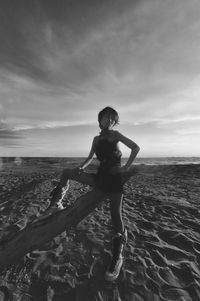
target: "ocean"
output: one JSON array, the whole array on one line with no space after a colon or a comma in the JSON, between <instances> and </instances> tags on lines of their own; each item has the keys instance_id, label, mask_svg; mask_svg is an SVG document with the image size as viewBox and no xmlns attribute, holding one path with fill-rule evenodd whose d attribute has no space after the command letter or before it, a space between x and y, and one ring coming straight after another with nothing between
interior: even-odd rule
<instances>
[{"instance_id":1,"label":"ocean","mask_svg":"<svg viewBox=\"0 0 200 301\"><path fill-rule=\"evenodd\" d=\"M54 164L58 165L58 164L66 168L69 163L69 166L77 166L82 163L85 159L85 157L64 157L66 158L60 157L25 157L27 158L21 157L0 157L0 169L9 167L12 168L18 167L22 165L23 166L28 166L26 165L32 166L32 165L36 166L40 165L44 166L48 166L49 164L53 167ZM196 164L200 164L200 157L156 157L142 158L138 157L140 158L136 158L133 164L138 165L181 165ZM92 162L92 166L97 164L97 160L95 158ZM127 160L127 158L122 158L122 166Z\"/></svg>"},{"instance_id":2,"label":"ocean","mask_svg":"<svg viewBox=\"0 0 200 301\"><path fill-rule=\"evenodd\" d=\"M136 164L154 165L169 165L194 164L200 164L200 157L153 157L149 158L135 158L137 159L133 162ZM124 158L123 160L125 160Z\"/></svg>"}]
</instances>

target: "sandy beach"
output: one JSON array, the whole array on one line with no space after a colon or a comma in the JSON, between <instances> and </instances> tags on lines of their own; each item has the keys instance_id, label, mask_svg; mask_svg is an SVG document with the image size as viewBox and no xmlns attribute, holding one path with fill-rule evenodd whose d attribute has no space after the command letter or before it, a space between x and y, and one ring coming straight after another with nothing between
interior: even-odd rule
<instances>
[{"instance_id":1,"label":"sandy beach","mask_svg":"<svg viewBox=\"0 0 200 301\"><path fill-rule=\"evenodd\" d=\"M75 301L112 301L200 301L200 210L199 206L200 186L200 164L187 164L185 165L167 165L153 166L141 165L137 166L138 171L125 185L125 190L123 208L123 218L128 231L128 240L124 253L124 263L119 277L116 281L111 283L104 280L104 273L110 259L112 231L109 210L109 200L105 201L77 226L67 230L39 248L29 253L13 265L0 271L0 300L44 301L48 300L59 301L64 300ZM0 192L0 249L5 241L13 238L15 234L23 229L47 208L49 195L53 187L52 180L58 179L63 168L67 166L73 168L79 163L75 160L68 161L44 159L27 159L15 164L7 162L1 165ZM92 188L70 180L70 188L64 200L66 206L72 204L77 198Z\"/></svg>"}]
</instances>

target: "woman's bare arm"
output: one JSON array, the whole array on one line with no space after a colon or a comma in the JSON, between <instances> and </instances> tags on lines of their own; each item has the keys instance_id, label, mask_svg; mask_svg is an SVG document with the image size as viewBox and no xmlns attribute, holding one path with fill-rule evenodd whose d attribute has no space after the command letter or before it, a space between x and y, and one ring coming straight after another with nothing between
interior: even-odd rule
<instances>
[{"instance_id":1,"label":"woman's bare arm","mask_svg":"<svg viewBox=\"0 0 200 301\"><path fill-rule=\"evenodd\" d=\"M116 131L117 137L120 142L121 142L129 148L131 149L131 153L125 165L124 166L125 168L129 168L132 163L136 157L140 149L140 147L133 141L120 133L121 132Z\"/></svg>"},{"instance_id":2,"label":"woman's bare arm","mask_svg":"<svg viewBox=\"0 0 200 301\"><path fill-rule=\"evenodd\" d=\"M97 137L94 137L92 144L91 149L88 156L84 162L80 165L79 169L83 169L82 170L88 166L91 162L93 159L95 152L95 147L97 139Z\"/></svg>"}]
</instances>

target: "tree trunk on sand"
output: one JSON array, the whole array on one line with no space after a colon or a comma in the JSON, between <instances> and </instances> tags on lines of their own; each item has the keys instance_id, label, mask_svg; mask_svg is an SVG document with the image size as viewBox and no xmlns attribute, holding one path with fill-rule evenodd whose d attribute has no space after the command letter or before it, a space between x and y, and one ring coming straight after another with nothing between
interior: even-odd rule
<instances>
[{"instance_id":1,"label":"tree trunk on sand","mask_svg":"<svg viewBox=\"0 0 200 301\"><path fill-rule=\"evenodd\" d=\"M40 247L58 235L66 230L69 230L71 227L76 225L89 214L106 198L105 194L95 187L93 190L83 195L76 200L73 205L65 209L48 216L43 219L39 219L32 223L22 230L16 233L15 236L1 243L0 244L0 270L13 264L14 264L22 257L26 254ZM124 183L129 180L129 178L138 172L138 168L136 166L123 174L123 181Z\"/></svg>"},{"instance_id":2,"label":"tree trunk on sand","mask_svg":"<svg viewBox=\"0 0 200 301\"><path fill-rule=\"evenodd\" d=\"M0 269L7 267L15 263L22 257L26 254L38 248L42 245L54 238L54 237L76 225L97 207L105 198L105 196L102 192L95 188L91 191L80 197L75 201L73 205L63 210L57 212L43 219L36 220L36 221L29 225L24 229L16 233L15 237L1 244L0 245Z\"/></svg>"}]
</instances>

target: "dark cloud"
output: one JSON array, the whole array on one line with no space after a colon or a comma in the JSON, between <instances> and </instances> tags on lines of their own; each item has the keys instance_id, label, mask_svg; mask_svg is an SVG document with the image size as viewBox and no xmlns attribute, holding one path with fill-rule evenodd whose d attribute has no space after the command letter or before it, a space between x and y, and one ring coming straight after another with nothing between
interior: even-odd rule
<instances>
[{"instance_id":1,"label":"dark cloud","mask_svg":"<svg viewBox=\"0 0 200 301\"><path fill-rule=\"evenodd\" d=\"M0 1L0 17L1 21L0 30L0 37L1 41L3 41L0 45L0 60L1 68L3 67L16 73L30 75L40 76L41 70L34 65L34 60L36 59L33 54L27 46L27 40L28 36L24 33L23 26L25 26L25 21L31 14L33 18L34 11L33 6L34 0L31 6L31 1L19 1L21 2L7 0L9 1Z\"/></svg>"},{"instance_id":2,"label":"dark cloud","mask_svg":"<svg viewBox=\"0 0 200 301\"><path fill-rule=\"evenodd\" d=\"M53 47L62 47L63 42L67 52L72 53L79 45L80 40L82 41L88 33L100 25L103 25L106 20L122 13L131 5L137 1L123 0L110 0L98 1L92 0L80 1L60 0L56 1L52 0L34 0L2 0L0 3L0 40L2 41L0 45L0 65L10 70L19 74L24 74L38 79L45 80L49 80L49 72L41 62L40 51L43 57L46 48L47 58L50 52L54 55L54 51ZM79 71L81 79L88 76L86 68L80 68L81 63L77 60L76 64L72 61L67 69L74 70L74 77L79 77ZM46 39L44 31L49 25L55 38L55 44L53 45ZM79 60L83 60L82 55ZM90 68L88 68L88 73L90 73Z\"/></svg>"},{"instance_id":3,"label":"dark cloud","mask_svg":"<svg viewBox=\"0 0 200 301\"><path fill-rule=\"evenodd\" d=\"M4 129L0 129L0 139L21 139L22 137L14 132L9 130Z\"/></svg>"},{"instance_id":4,"label":"dark cloud","mask_svg":"<svg viewBox=\"0 0 200 301\"><path fill-rule=\"evenodd\" d=\"M60 0L56 1L52 0L47 1L45 0L37 1L38 6L47 15L48 19L58 23L65 24L74 32L72 33L82 36L84 33L101 24L109 18L113 18L126 11L131 7L142 1L134 0L97 0L83 0L85 1L77 0Z\"/></svg>"},{"instance_id":5,"label":"dark cloud","mask_svg":"<svg viewBox=\"0 0 200 301\"><path fill-rule=\"evenodd\" d=\"M24 143L26 138L25 137L22 133L17 132L9 128L5 122L0 122L0 156L9 156L15 154L16 150L21 150L23 149L25 145ZM13 154L12 152L13 149Z\"/></svg>"},{"instance_id":6,"label":"dark cloud","mask_svg":"<svg viewBox=\"0 0 200 301\"><path fill-rule=\"evenodd\" d=\"M0 142L9 140L13 141L16 140L16 141L23 138L22 137L18 132L17 132L9 128L6 123L2 122L0 122Z\"/></svg>"}]
</instances>

